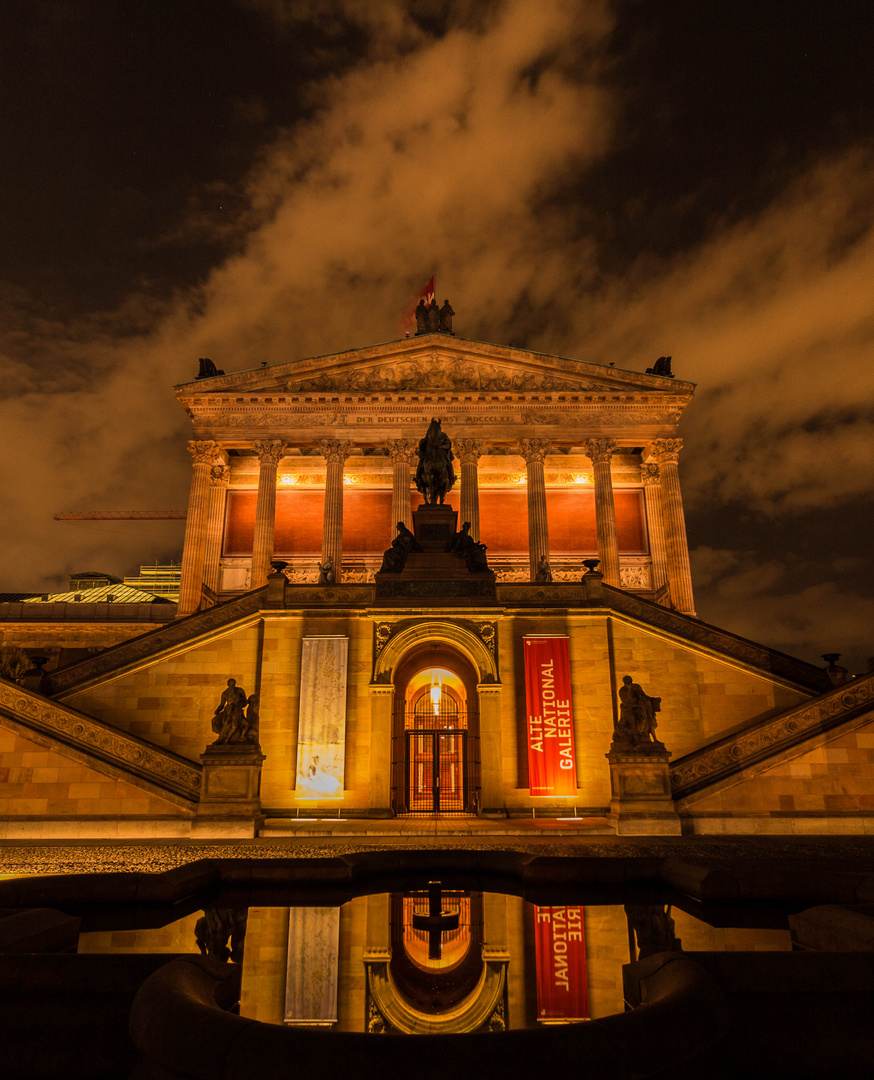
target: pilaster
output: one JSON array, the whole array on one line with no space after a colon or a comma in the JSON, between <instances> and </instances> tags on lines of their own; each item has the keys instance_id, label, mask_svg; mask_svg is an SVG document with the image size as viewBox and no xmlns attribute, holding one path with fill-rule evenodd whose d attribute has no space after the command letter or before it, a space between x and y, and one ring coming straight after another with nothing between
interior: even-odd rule
<instances>
[{"instance_id":1,"label":"pilaster","mask_svg":"<svg viewBox=\"0 0 874 1080\"><path fill-rule=\"evenodd\" d=\"M204 572L209 504L210 471L221 448L218 443L210 441L188 441L188 450L192 457L193 471L187 512L177 617L187 616L198 610L201 602Z\"/></svg>"},{"instance_id":2,"label":"pilaster","mask_svg":"<svg viewBox=\"0 0 874 1080\"><path fill-rule=\"evenodd\" d=\"M544 461L550 446L548 440L536 439L522 439L521 444L521 453L526 462L527 472L527 488L530 580L535 581L537 566L542 556L549 557L548 523L547 518Z\"/></svg>"},{"instance_id":3,"label":"pilaster","mask_svg":"<svg viewBox=\"0 0 874 1080\"><path fill-rule=\"evenodd\" d=\"M334 440L323 440L320 445L320 449L327 462L322 557L326 561L328 557L332 557L335 574L335 582L339 583L342 579L343 484L344 465L352 449L352 443Z\"/></svg>"},{"instance_id":4,"label":"pilaster","mask_svg":"<svg viewBox=\"0 0 874 1080\"><path fill-rule=\"evenodd\" d=\"M483 683L477 686L480 715L481 805L483 817L505 816L503 788L503 761L501 715L501 684Z\"/></svg>"},{"instance_id":5,"label":"pilaster","mask_svg":"<svg viewBox=\"0 0 874 1080\"><path fill-rule=\"evenodd\" d=\"M371 722L370 737L370 784L369 809L371 816L391 816L391 757L394 687L390 684L371 684L370 689Z\"/></svg>"},{"instance_id":6,"label":"pilaster","mask_svg":"<svg viewBox=\"0 0 874 1080\"><path fill-rule=\"evenodd\" d=\"M691 616L695 615L688 547L678 468L678 456L683 444L683 439L655 439L651 445L651 454L658 466L661 478L662 500L667 556L667 573L672 604L676 610Z\"/></svg>"},{"instance_id":7,"label":"pilaster","mask_svg":"<svg viewBox=\"0 0 874 1080\"><path fill-rule=\"evenodd\" d=\"M470 522L470 535L477 543L480 538L478 474L478 461L483 452L483 442L472 439L459 439L453 444L453 448L461 464L461 484L460 495L461 523Z\"/></svg>"},{"instance_id":8,"label":"pilaster","mask_svg":"<svg viewBox=\"0 0 874 1080\"><path fill-rule=\"evenodd\" d=\"M611 459L617 445L613 439L590 439L585 444L586 452L593 462L597 542L600 569L607 584L616 587L620 586L619 554L611 471Z\"/></svg>"}]
</instances>

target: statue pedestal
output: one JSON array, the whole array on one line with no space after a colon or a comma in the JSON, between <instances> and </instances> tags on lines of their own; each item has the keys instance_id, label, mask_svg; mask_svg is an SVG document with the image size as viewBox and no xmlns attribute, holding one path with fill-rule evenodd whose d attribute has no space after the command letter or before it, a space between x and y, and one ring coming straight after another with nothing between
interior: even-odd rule
<instances>
[{"instance_id":1,"label":"statue pedestal","mask_svg":"<svg viewBox=\"0 0 874 1080\"><path fill-rule=\"evenodd\" d=\"M260 788L261 770L264 758L259 745L250 743L224 744L213 743L201 756L203 771L201 795L192 827L192 836L239 837L254 837L264 819L261 813Z\"/></svg>"},{"instance_id":2,"label":"statue pedestal","mask_svg":"<svg viewBox=\"0 0 874 1080\"><path fill-rule=\"evenodd\" d=\"M670 751L654 746L650 749L618 746L614 742L607 756L610 765L611 799L609 822L618 834L631 835L681 835L681 823L672 798L669 771Z\"/></svg>"},{"instance_id":3,"label":"statue pedestal","mask_svg":"<svg viewBox=\"0 0 874 1080\"><path fill-rule=\"evenodd\" d=\"M493 571L471 572L464 559L445 550L456 535L458 514L449 504L433 505L424 504L413 511L413 533L422 550L408 555L402 571L398 574L380 572L375 575L378 599L399 597L418 598L452 597L495 598L495 576Z\"/></svg>"}]
</instances>

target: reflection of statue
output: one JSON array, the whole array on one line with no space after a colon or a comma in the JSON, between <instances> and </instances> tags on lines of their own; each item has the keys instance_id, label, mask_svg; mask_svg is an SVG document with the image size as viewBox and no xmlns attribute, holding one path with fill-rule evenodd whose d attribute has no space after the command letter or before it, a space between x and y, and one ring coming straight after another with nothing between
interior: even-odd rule
<instances>
[{"instance_id":1,"label":"reflection of statue","mask_svg":"<svg viewBox=\"0 0 874 1080\"><path fill-rule=\"evenodd\" d=\"M246 723L243 710L247 703L247 696L244 690L236 685L236 679L230 678L227 682L227 689L222 693L220 701L212 719L212 729L218 736L214 744L240 743L245 741Z\"/></svg>"},{"instance_id":2,"label":"reflection of statue","mask_svg":"<svg viewBox=\"0 0 874 1080\"><path fill-rule=\"evenodd\" d=\"M425 437L419 443L418 451L419 461L415 480L417 489L422 493L427 504L444 503L445 497L455 483L455 475L452 465L453 457L450 438L442 432L439 419L432 419Z\"/></svg>"},{"instance_id":3,"label":"reflection of statue","mask_svg":"<svg viewBox=\"0 0 874 1080\"><path fill-rule=\"evenodd\" d=\"M427 310L428 322L428 328L429 332L435 332L439 331L440 325L440 312L436 300L432 298Z\"/></svg>"},{"instance_id":4,"label":"reflection of statue","mask_svg":"<svg viewBox=\"0 0 874 1080\"><path fill-rule=\"evenodd\" d=\"M447 299L445 299L442 307L439 313L439 328L442 333L452 334L452 319L455 313Z\"/></svg>"},{"instance_id":5,"label":"reflection of statue","mask_svg":"<svg viewBox=\"0 0 874 1080\"><path fill-rule=\"evenodd\" d=\"M552 583L553 577L548 558L546 555L542 555L538 562L534 580L537 583Z\"/></svg>"},{"instance_id":6,"label":"reflection of statue","mask_svg":"<svg viewBox=\"0 0 874 1080\"><path fill-rule=\"evenodd\" d=\"M248 913L246 909L223 908L205 908L203 916L195 922L195 937L200 953L221 962L231 961L242 964ZM226 945L230 937L230 948Z\"/></svg>"},{"instance_id":7,"label":"reflection of statue","mask_svg":"<svg viewBox=\"0 0 874 1080\"><path fill-rule=\"evenodd\" d=\"M418 304L415 310L415 314L417 327L416 334L423 334L428 332L428 311L424 299L420 299Z\"/></svg>"},{"instance_id":8,"label":"reflection of statue","mask_svg":"<svg viewBox=\"0 0 874 1080\"><path fill-rule=\"evenodd\" d=\"M487 546L477 542L470 536L470 522L464 522L460 531L456 533L446 546L446 551L465 559L469 572L478 572L489 571L486 554Z\"/></svg>"},{"instance_id":9,"label":"reflection of statue","mask_svg":"<svg viewBox=\"0 0 874 1080\"><path fill-rule=\"evenodd\" d=\"M318 563L319 573L318 584L322 585L333 584L335 581L335 573L333 557L329 554L325 559L324 564Z\"/></svg>"},{"instance_id":10,"label":"reflection of statue","mask_svg":"<svg viewBox=\"0 0 874 1080\"><path fill-rule=\"evenodd\" d=\"M675 923L671 915L671 906L636 904L626 904L625 910L630 928L634 931L637 941L638 959L642 960L659 952L682 951L682 943L675 935Z\"/></svg>"},{"instance_id":11,"label":"reflection of statue","mask_svg":"<svg viewBox=\"0 0 874 1080\"><path fill-rule=\"evenodd\" d=\"M632 745L637 748L652 747L664 749L663 744L654 736L657 725L655 714L660 711L661 698L649 697L638 684L634 683L630 675L623 676L623 684L619 691L620 708L618 721L614 731L614 743Z\"/></svg>"},{"instance_id":12,"label":"reflection of statue","mask_svg":"<svg viewBox=\"0 0 874 1080\"><path fill-rule=\"evenodd\" d=\"M400 573L404 568L408 555L413 552L419 552L423 550L413 534L401 520L397 524L397 535L392 542L392 546L384 552L380 573Z\"/></svg>"}]
</instances>

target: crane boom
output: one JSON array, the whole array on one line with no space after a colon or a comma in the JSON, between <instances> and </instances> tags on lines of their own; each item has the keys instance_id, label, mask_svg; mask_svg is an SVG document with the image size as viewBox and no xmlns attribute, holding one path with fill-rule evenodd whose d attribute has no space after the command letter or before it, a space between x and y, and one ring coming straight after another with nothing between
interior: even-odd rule
<instances>
[{"instance_id":1,"label":"crane boom","mask_svg":"<svg viewBox=\"0 0 874 1080\"><path fill-rule=\"evenodd\" d=\"M106 520L186 520L187 514L183 511L133 511L74 511L69 513L52 515L54 521Z\"/></svg>"}]
</instances>

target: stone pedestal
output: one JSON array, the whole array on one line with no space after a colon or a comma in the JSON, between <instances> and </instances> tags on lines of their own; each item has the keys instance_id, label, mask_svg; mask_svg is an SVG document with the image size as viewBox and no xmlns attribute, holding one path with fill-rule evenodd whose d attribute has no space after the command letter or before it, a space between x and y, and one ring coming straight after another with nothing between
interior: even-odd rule
<instances>
[{"instance_id":1,"label":"stone pedestal","mask_svg":"<svg viewBox=\"0 0 874 1080\"><path fill-rule=\"evenodd\" d=\"M261 810L260 789L261 770L264 758L259 745L246 743L236 744L221 744L213 743L201 756L203 767L201 797L192 826L192 836L226 837L230 836L253 837L264 820Z\"/></svg>"},{"instance_id":2,"label":"stone pedestal","mask_svg":"<svg viewBox=\"0 0 874 1080\"><path fill-rule=\"evenodd\" d=\"M666 749L621 747L614 743L606 756L610 764L611 798L609 821L619 835L681 835L681 824L672 798L669 771L670 752Z\"/></svg>"},{"instance_id":3,"label":"stone pedestal","mask_svg":"<svg viewBox=\"0 0 874 1080\"><path fill-rule=\"evenodd\" d=\"M451 506L423 504L413 512L413 533L423 551L410 553L401 572L397 574L379 572L375 576L378 598L383 599L395 596L421 597L454 596L495 597L495 576L494 571L470 572L464 559L445 550L457 532L458 513Z\"/></svg>"}]
</instances>

